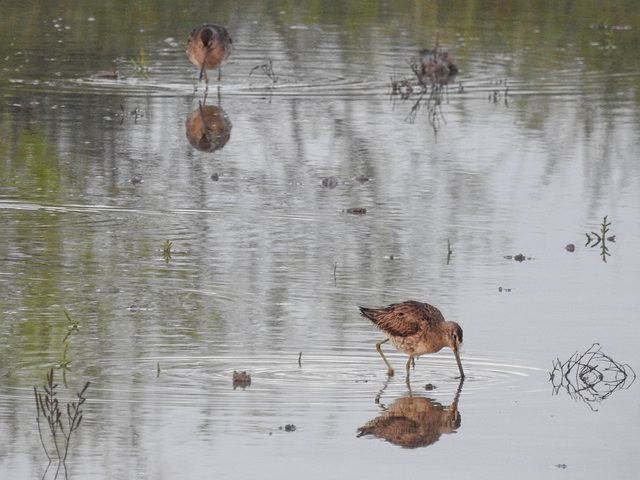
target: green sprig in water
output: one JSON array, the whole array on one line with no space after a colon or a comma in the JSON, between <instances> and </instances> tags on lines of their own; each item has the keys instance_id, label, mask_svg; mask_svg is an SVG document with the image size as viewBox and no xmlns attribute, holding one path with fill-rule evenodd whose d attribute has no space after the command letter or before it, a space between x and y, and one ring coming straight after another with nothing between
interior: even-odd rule
<instances>
[{"instance_id":1,"label":"green sprig in water","mask_svg":"<svg viewBox=\"0 0 640 480\"><path fill-rule=\"evenodd\" d=\"M143 47L141 47L140 51L140 55L137 60L135 59L131 59L131 62L136 72L141 75L146 75L149 70L150 62L147 57Z\"/></svg>"}]
</instances>

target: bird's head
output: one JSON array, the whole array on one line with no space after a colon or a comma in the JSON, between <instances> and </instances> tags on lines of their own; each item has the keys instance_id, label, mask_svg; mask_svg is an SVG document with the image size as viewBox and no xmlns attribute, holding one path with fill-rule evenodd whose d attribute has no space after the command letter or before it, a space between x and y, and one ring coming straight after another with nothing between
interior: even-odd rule
<instances>
[{"instance_id":1,"label":"bird's head","mask_svg":"<svg viewBox=\"0 0 640 480\"><path fill-rule=\"evenodd\" d=\"M458 350L463 341L463 332L461 327L457 323L453 322L445 322L447 331L448 346L453 350L460 373L462 379L465 377L459 354Z\"/></svg>"}]
</instances>

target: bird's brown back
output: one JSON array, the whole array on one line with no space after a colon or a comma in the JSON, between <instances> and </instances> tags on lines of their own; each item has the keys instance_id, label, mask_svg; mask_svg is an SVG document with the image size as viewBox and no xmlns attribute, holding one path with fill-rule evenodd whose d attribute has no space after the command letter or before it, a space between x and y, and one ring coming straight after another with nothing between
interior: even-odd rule
<instances>
[{"instance_id":1,"label":"bird's brown back","mask_svg":"<svg viewBox=\"0 0 640 480\"><path fill-rule=\"evenodd\" d=\"M206 63L205 68L217 68L223 60L229 57L232 51L232 40L227 30L222 26L211 24L203 24L192 31L187 42L187 54L192 62L200 67L206 58Z\"/></svg>"},{"instance_id":2,"label":"bird's brown back","mask_svg":"<svg viewBox=\"0 0 640 480\"><path fill-rule=\"evenodd\" d=\"M417 334L420 330L429 329L433 329L444 322L444 318L441 312L437 308L425 303L414 301L407 301L401 303L393 304L386 307L372 308L360 307L361 315L365 317L381 330L391 336L398 337L408 337Z\"/></svg>"}]
</instances>

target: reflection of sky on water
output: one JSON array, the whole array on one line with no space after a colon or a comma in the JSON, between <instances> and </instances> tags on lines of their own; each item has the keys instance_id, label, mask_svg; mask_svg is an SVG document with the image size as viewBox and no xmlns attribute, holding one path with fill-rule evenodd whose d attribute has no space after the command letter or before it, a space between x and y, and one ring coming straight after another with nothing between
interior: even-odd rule
<instances>
[{"instance_id":1,"label":"reflection of sky on water","mask_svg":"<svg viewBox=\"0 0 640 480\"><path fill-rule=\"evenodd\" d=\"M560 463L575 477L636 471L627 412L633 412L633 388L610 395L595 416L566 398L550 396L548 378L553 359L598 341L610 356L637 369L638 355L632 341L636 329L640 187L635 73L618 69L610 75L600 58L567 48L549 56L545 41L521 48L497 35L491 49L475 36L458 37L447 27L440 38L460 64L463 90L450 86L436 134L423 110L408 124L412 102L389 98L391 76L412 75L406 61L419 50L410 21L405 34L392 36L386 28L366 28L367 35L317 21L256 24L238 17L230 21L236 49L225 70L220 92L211 85L206 105L221 105L234 127L229 143L215 153L196 152L185 139L185 120L202 98L202 87L193 95L194 70L186 58L182 41L167 41L175 32L144 31L152 64L149 77L136 77L122 65L121 82L91 80L92 67L112 62L112 56L56 64L62 74L46 81L37 77L51 70L50 62L37 71L16 55L4 61L21 68L7 73L14 83L0 83L16 106L6 112L11 133L1 146L0 193L1 324L0 369L7 379L0 391L0 440L15 448L0 464L0 471L17 479L41 473L41 446L32 435L32 385L43 379L46 366L63 358L59 340L68 332L62 307L82 326L70 339L71 384L93 379L74 462L75 476L102 478L146 472L149 478L182 475L276 478L380 475L429 473L438 476L485 471L496 477L542 478ZM468 374L458 407L465 420L455 434L414 455L381 441L358 441L354 432L381 413L375 400L386 379L385 367L374 348L381 335L358 316L356 304L378 305L411 298L432 302L466 330L461 359ZM412 374L412 394L449 406L456 390L456 366L449 353L420 357ZM597 231L606 214L616 239L606 263L586 243L585 232ZM396 376L385 392L388 405L408 395L404 378ZM250 70L271 57L278 84ZM249 372L252 385L233 391L233 370ZM165 240L173 241L171 261L166 264L161 251ZM342 211L356 205L368 211L355 217ZM329 175L340 182L331 190L320 183ZM389 352L389 361L402 366L405 356ZM519 254L531 258L521 263L504 257ZM504 78L509 86L508 105L504 101ZM280 430L286 424L296 424L296 432ZM453 252L447 265L447 239ZM426 382L438 388L425 393Z\"/></svg>"}]
</instances>

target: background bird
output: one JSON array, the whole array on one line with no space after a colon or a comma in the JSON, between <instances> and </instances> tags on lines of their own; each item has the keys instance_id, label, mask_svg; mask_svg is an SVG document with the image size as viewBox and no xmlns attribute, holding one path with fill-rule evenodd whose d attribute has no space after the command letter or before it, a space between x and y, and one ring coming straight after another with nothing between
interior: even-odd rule
<instances>
[{"instance_id":1,"label":"background bird","mask_svg":"<svg viewBox=\"0 0 640 480\"><path fill-rule=\"evenodd\" d=\"M229 34L225 28L221 26L213 24L204 24L195 28L191 33L188 39L186 52L191 62L200 68L200 81L205 76L205 83L208 83L206 69L219 68L218 82L221 78L221 71L220 67L223 61L229 57L232 51L232 40Z\"/></svg>"}]
</instances>

